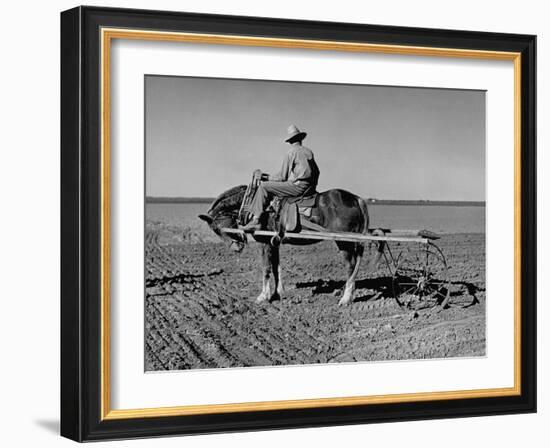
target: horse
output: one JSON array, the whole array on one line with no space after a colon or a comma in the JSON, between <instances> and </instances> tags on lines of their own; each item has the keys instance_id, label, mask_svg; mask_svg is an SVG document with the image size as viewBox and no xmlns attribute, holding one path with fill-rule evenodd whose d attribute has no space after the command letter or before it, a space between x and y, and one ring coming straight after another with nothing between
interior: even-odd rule
<instances>
[{"instance_id":1,"label":"horse","mask_svg":"<svg viewBox=\"0 0 550 448\"><path fill-rule=\"evenodd\" d=\"M363 234L369 233L369 215L366 202L358 196L345 190L339 189L333 189L318 193L317 214L310 220L328 231L352 232ZM214 201L206 214L199 214L199 218L206 222L213 231L234 250L240 252L246 244L246 236L242 234L229 234L222 232L221 228L238 228L238 219L239 211L247 186L241 185L232 188L222 193ZM279 247L271 242L257 240L260 244L261 249L262 271L263 279L262 290L256 300L257 303L276 300L282 297L284 290L281 274ZM355 291L355 282L364 252L364 245L360 243L334 241L343 255L347 266L347 278L343 294L339 301L339 305L347 305L353 302ZM264 229L277 231L278 227L274 214L270 213L264 223ZM379 243L377 255L371 261L371 266L376 263L383 250L383 243ZM315 240L306 241L302 240L290 244L314 244L320 242ZM271 274L273 275L275 287L271 293L270 280Z\"/></svg>"}]
</instances>

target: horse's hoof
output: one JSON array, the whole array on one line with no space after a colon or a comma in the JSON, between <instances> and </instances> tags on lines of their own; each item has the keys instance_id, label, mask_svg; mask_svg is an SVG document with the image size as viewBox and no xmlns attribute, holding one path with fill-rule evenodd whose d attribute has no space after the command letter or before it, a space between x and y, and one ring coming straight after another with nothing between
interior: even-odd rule
<instances>
[{"instance_id":1,"label":"horse's hoof","mask_svg":"<svg viewBox=\"0 0 550 448\"><path fill-rule=\"evenodd\" d=\"M344 306L348 305L352 302L353 302L354 297L355 289L354 287L346 286L346 287L342 296L339 302L339 306Z\"/></svg>"},{"instance_id":2,"label":"horse's hoof","mask_svg":"<svg viewBox=\"0 0 550 448\"><path fill-rule=\"evenodd\" d=\"M342 297L338 303L339 306L346 306L350 304L351 302L351 297Z\"/></svg>"},{"instance_id":3,"label":"horse's hoof","mask_svg":"<svg viewBox=\"0 0 550 448\"><path fill-rule=\"evenodd\" d=\"M266 295L262 293L256 298L255 302L256 304L260 304L268 300Z\"/></svg>"}]
</instances>

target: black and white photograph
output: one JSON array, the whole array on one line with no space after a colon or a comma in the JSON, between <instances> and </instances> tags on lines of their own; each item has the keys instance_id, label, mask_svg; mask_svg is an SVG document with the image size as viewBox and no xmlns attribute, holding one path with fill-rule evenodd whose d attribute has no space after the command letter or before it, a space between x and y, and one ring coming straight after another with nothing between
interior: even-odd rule
<instances>
[{"instance_id":1,"label":"black and white photograph","mask_svg":"<svg viewBox=\"0 0 550 448\"><path fill-rule=\"evenodd\" d=\"M486 220L486 91L477 90L145 75L145 371L156 371L478 357L486 356L485 224Z\"/></svg>"},{"instance_id":2,"label":"black and white photograph","mask_svg":"<svg viewBox=\"0 0 550 448\"><path fill-rule=\"evenodd\" d=\"M542 81L550 77L550 22L543 1L442 3L434 0L375 2L171 0L93 0L84 5L66 0L3 3L3 144L2 297L2 447L62 448L93 441L94 447L338 448L343 445L416 448L541 447L548 438L550 418L549 356L550 282L550 216L550 131L550 91Z\"/></svg>"}]
</instances>

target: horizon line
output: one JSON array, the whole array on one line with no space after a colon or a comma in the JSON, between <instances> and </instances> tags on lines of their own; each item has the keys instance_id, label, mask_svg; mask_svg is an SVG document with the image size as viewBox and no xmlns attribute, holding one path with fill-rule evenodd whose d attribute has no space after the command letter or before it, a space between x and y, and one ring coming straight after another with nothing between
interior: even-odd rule
<instances>
[{"instance_id":1,"label":"horizon line","mask_svg":"<svg viewBox=\"0 0 550 448\"><path fill-rule=\"evenodd\" d=\"M377 198L363 198L368 204L396 204L394 205L405 204L418 205L422 204L445 205L449 204L452 205L486 205L486 200L455 200L451 199L447 200L433 199L399 199ZM215 197L187 196L145 196L145 202L154 203L208 203L212 202L216 199Z\"/></svg>"}]
</instances>

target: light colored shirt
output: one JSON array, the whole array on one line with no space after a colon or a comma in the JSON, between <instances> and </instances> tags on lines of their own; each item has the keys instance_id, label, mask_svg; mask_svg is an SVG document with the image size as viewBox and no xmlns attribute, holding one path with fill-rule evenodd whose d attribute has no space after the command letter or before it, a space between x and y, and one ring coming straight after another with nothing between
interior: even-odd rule
<instances>
[{"instance_id":1,"label":"light colored shirt","mask_svg":"<svg viewBox=\"0 0 550 448\"><path fill-rule=\"evenodd\" d=\"M287 181L291 183L306 182L313 186L317 185L320 173L319 169L315 161L313 153L309 148L298 145L292 145L290 149L285 156L281 169L277 174L268 176L270 181Z\"/></svg>"}]
</instances>

